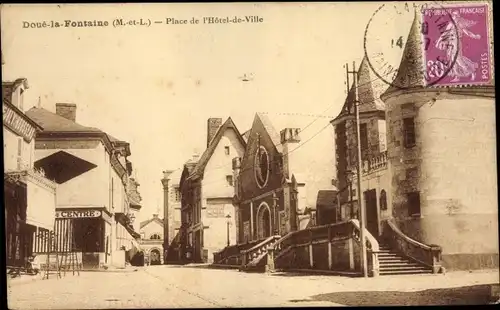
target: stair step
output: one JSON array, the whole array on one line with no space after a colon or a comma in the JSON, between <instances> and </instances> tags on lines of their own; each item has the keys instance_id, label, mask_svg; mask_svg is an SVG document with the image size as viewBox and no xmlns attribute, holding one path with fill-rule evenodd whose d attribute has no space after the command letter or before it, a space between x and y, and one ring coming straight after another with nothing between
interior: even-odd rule
<instances>
[{"instance_id":1,"label":"stair step","mask_svg":"<svg viewBox=\"0 0 500 310\"><path fill-rule=\"evenodd\" d=\"M380 270L389 271L394 271L413 270L429 270L429 269L425 267L413 266L394 266L388 267L390 266L383 266L385 267L380 266Z\"/></svg>"},{"instance_id":2,"label":"stair step","mask_svg":"<svg viewBox=\"0 0 500 310\"><path fill-rule=\"evenodd\" d=\"M379 262L413 262L405 258L401 257L392 257L390 258L382 258L384 259L379 258Z\"/></svg>"},{"instance_id":3,"label":"stair step","mask_svg":"<svg viewBox=\"0 0 500 310\"><path fill-rule=\"evenodd\" d=\"M384 263L380 263L380 266L388 267L389 266L395 266L393 267L402 266L415 266L417 267L422 266L417 263L407 262L382 262Z\"/></svg>"},{"instance_id":4,"label":"stair step","mask_svg":"<svg viewBox=\"0 0 500 310\"><path fill-rule=\"evenodd\" d=\"M390 270L392 271L380 271L379 274L382 275L395 275L412 274L430 274L433 272L429 270L400 270L394 271Z\"/></svg>"}]
</instances>

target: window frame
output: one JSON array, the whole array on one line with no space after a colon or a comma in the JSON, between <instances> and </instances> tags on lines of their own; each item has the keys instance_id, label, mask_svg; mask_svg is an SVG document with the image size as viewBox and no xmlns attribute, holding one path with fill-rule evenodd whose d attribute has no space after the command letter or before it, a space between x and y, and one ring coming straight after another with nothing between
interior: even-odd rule
<instances>
[{"instance_id":1,"label":"window frame","mask_svg":"<svg viewBox=\"0 0 500 310\"><path fill-rule=\"evenodd\" d=\"M407 204L408 216L413 217L421 217L421 207L420 192L418 191L413 191L415 192L410 192L406 194L407 198ZM417 210L415 209L417 208L413 202L418 202L418 212L412 212ZM412 199L412 197L414 198L416 199Z\"/></svg>"},{"instance_id":2,"label":"window frame","mask_svg":"<svg viewBox=\"0 0 500 310\"><path fill-rule=\"evenodd\" d=\"M403 120L403 143L405 148L411 148L415 146L416 144L416 132L415 121L415 117L404 117Z\"/></svg>"},{"instance_id":3,"label":"window frame","mask_svg":"<svg viewBox=\"0 0 500 310\"><path fill-rule=\"evenodd\" d=\"M360 143L361 149L362 151L370 149L369 148L368 129L368 124L366 123L360 123Z\"/></svg>"}]
</instances>

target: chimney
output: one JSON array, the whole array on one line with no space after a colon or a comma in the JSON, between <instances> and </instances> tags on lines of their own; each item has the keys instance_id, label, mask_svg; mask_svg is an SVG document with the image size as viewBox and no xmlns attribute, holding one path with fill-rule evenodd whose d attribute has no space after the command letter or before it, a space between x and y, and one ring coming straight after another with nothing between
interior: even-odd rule
<instances>
[{"instance_id":1,"label":"chimney","mask_svg":"<svg viewBox=\"0 0 500 310\"><path fill-rule=\"evenodd\" d=\"M200 156L199 154L193 154L192 156L192 160L193 162L197 162L199 160Z\"/></svg>"},{"instance_id":2,"label":"chimney","mask_svg":"<svg viewBox=\"0 0 500 310\"><path fill-rule=\"evenodd\" d=\"M222 118L209 118L207 122L207 149L211 141L217 132L217 131L222 125Z\"/></svg>"},{"instance_id":3,"label":"chimney","mask_svg":"<svg viewBox=\"0 0 500 310\"><path fill-rule=\"evenodd\" d=\"M56 103L56 114L74 122L76 121L76 108L77 108L76 104L70 103Z\"/></svg>"}]
</instances>

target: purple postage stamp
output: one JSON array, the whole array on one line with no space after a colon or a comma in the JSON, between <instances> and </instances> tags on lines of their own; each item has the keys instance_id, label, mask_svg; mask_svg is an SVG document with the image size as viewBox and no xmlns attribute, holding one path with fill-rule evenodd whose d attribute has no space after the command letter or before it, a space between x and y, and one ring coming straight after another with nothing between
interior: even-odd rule
<instances>
[{"instance_id":1,"label":"purple postage stamp","mask_svg":"<svg viewBox=\"0 0 500 310\"><path fill-rule=\"evenodd\" d=\"M492 58L490 46L489 21L489 9L487 3L472 3L465 5L447 5L424 8L422 12L422 39L424 63L424 75L427 85L446 86L479 85L490 84L492 79Z\"/></svg>"}]
</instances>

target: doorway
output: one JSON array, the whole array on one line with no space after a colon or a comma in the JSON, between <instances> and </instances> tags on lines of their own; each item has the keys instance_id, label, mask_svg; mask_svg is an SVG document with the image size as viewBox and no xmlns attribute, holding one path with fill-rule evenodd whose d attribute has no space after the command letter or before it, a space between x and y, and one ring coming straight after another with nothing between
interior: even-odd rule
<instances>
[{"instance_id":1,"label":"doorway","mask_svg":"<svg viewBox=\"0 0 500 310\"><path fill-rule=\"evenodd\" d=\"M372 189L364 192L364 196L366 207L366 223L367 229L377 240L379 236L379 222L377 206L377 198L376 189Z\"/></svg>"},{"instance_id":2,"label":"doorway","mask_svg":"<svg viewBox=\"0 0 500 310\"><path fill-rule=\"evenodd\" d=\"M150 251L150 265L161 265L161 255L159 250L155 248Z\"/></svg>"},{"instance_id":3,"label":"doorway","mask_svg":"<svg viewBox=\"0 0 500 310\"><path fill-rule=\"evenodd\" d=\"M267 204L263 203L262 203L258 210L258 235L259 239L263 239L271 236L272 225L271 224L271 216L270 209Z\"/></svg>"}]
</instances>

